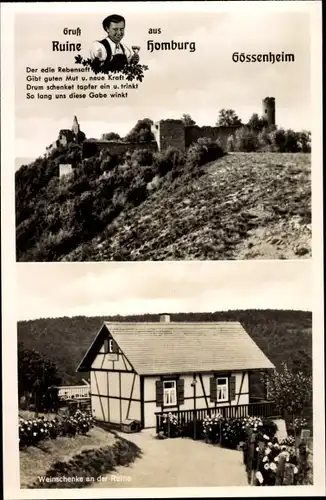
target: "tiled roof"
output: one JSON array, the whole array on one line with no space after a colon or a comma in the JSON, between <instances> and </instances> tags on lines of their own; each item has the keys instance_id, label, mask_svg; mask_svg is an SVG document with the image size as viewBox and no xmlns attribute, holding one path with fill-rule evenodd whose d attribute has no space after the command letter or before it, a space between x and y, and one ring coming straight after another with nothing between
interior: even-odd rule
<instances>
[{"instance_id":1,"label":"tiled roof","mask_svg":"<svg viewBox=\"0 0 326 500\"><path fill-rule=\"evenodd\" d=\"M104 324L132 365L135 371L141 375L212 371L262 369L274 368L274 366L247 333L239 322L193 323L182 323L176 322L158 323L113 323L105 322ZM80 366L90 365L97 352L92 354L92 348L90 348ZM94 340L94 347L99 345L99 338ZM99 335L105 335L105 329L102 329Z\"/></svg>"}]
</instances>

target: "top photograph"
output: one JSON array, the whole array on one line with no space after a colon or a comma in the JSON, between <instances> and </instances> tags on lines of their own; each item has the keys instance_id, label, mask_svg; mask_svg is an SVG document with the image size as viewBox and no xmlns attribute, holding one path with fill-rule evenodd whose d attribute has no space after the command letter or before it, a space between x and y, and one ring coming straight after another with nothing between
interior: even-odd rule
<instances>
[{"instance_id":1,"label":"top photograph","mask_svg":"<svg viewBox=\"0 0 326 500\"><path fill-rule=\"evenodd\" d=\"M22 12L16 14L14 31L15 145L16 261L28 262L301 259L311 259L311 133L313 126L311 61L312 57L311 24L308 12L280 9L233 10L195 11L138 11L122 3L121 10L111 12L109 3L106 11L80 14L57 11L40 13Z\"/></svg>"}]
</instances>

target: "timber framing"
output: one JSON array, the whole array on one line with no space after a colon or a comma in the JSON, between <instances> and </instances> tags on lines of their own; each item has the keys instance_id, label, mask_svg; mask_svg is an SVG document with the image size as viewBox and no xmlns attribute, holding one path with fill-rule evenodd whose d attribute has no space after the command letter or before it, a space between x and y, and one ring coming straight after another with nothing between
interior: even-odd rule
<instances>
[{"instance_id":1,"label":"timber framing","mask_svg":"<svg viewBox=\"0 0 326 500\"><path fill-rule=\"evenodd\" d=\"M236 407L242 412L256 407L250 405L250 373L269 370L274 366L251 339L239 323L182 323L178 324L166 323L122 323L104 323L77 368L79 372L87 371L91 373L91 389L90 393L93 415L95 419L109 425L118 427L130 420L137 420L141 428L154 428L156 424L156 415L170 412L188 416L188 412L220 411L236 415ZM186 356L189 342L190 356ZM176 384L163 384L172 380ZM219 377L228 381L218 381ZM227 354L223 357L223 348ZM242 348L246 354L244 358Z\"/></svg>"}]
</instances>

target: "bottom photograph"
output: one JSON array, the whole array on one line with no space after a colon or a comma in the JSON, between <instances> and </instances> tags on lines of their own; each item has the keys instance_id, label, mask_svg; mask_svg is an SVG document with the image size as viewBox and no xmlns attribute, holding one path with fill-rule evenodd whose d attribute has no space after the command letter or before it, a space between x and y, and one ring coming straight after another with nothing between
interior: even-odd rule
<instances>
[{"instance_id":1,"label":"bottom photograph","mask_svg":"<svg viewBox=\"0 0 326 500\"><path fill-rule=\"evenodd\" d=\"M18 264L17 310L19 463L21 488L109 488L205 487L313 485L312 316L311 261L239 262L203 262L40 264Z\"/></svg>"}]
</instances>

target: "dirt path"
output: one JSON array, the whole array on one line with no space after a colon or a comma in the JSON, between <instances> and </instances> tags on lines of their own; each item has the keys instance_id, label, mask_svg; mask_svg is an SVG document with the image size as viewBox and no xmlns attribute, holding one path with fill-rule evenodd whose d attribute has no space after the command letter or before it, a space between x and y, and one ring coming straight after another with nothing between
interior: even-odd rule
<instances>
[{"instance_id":1,"label":"dirt path","mask_svg":"<svg viewBox=\"0 0 326 500\"><path fill-rule=\"evenodd\" d=\"M143 455L129 466L118 467L115 472L102 477L102 481L92 484L92 488L131 487L135 488L150 487L185 487L190 486L194 487L207 486L213 487L222 486L248 486L245 470L242 460L242 452L213 446L200 441L179 438L162 440L155 439L153 430L146 430L138 434L120 435L136 444L141 448Z\"/></svg>"}]
</instances>

